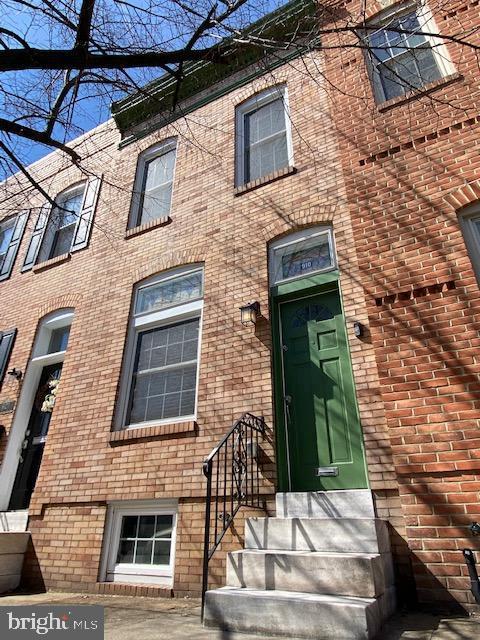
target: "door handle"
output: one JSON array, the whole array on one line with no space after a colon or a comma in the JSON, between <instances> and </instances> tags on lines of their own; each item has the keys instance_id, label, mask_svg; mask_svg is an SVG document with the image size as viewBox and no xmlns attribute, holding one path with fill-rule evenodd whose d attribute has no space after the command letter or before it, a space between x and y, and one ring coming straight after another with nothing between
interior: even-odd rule
<instances>
[{"instance_id":1,"label":"door handle","mask_svg":"<svg viewBox=\"0 0 480 640\"><path fill-rule=\"evenodd\" d=\"M292 396L290 395L285 395L284 398L285 406L287 421L290 422L291 422L290 410L290 405L292 401Z\"/></svg>"}]
</instances>

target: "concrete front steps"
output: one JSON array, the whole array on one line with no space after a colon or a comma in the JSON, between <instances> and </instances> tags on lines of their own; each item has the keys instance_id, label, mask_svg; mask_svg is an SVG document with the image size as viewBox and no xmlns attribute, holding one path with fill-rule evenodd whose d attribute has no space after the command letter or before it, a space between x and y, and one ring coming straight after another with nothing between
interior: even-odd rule
<instances>
[{"instance_id":1,"label":"concrete front steps","mask_svg":"<svg viewBox=\"0 0 480 640\"><path fill-rule=\"evenodd\" d=\"M28 509L22 510L0 512L0 532L24 532L27 530L28 518Z\"/></svg>"},{"instance_id":2,"label":"concrete front steps","mask_svg":"<svg viewBox=\"0 0 480 640\"><path fill-rule=\"evenodd\" d=\"M22 569L25 551L26 551L30 534L29 532L0 532L0 594L12 591L18 587L20 583Z\"/></svg>"},{"instance_id":3,"label":"concrete front steps","mask_svg":"<svg viewBox=\"0 0 480 640\"><path fill-rule=\"evenodd\" d=\"M373 503L370 491L356 490L352 491L276 494L277 518L249 518L245 525L245 550L227 554L227 587L206 592L204 623L208 626L222 628L226 630L301 638L359 640L369 640L378 634L384 621L395 609L395 594L393 584L393 569L386 523L374 517Z\"/></svg>"}]
</instances>

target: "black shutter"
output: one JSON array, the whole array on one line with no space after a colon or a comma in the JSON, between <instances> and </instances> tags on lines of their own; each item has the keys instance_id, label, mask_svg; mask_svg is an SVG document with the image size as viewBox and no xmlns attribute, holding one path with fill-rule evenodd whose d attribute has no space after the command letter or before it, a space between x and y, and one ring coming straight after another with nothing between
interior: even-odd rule
<instances>
[{"instance_id":1,"label":"black shutter","mask_svg":"<svg viewBox=\"0 0 480 640\"><path fill-rule=\"evenodd\" d=\"M72 252L82 249L88 246L96 206L99 194L101 181L102 177L93 177L88 180L85 190L82 206L76 226L71 249Z\"/></svg>"},{"instance_id":2,"label":"black shutter","mask_svg":"<svg viewBox=\"0 0 480 640\"><path fill-rule=\"evenodd\" d=\"M0 281L4 280L9 278L15 261L29 214L29 211L21 211L17 217L15 224L13 233L2 264L0 266Z\"/></svg>"},{"instance_id":3,"label":"black shutter","mask_svg":"<svg viewBox=\"0 0 480 640\"><path fill-rule=\"evenodd\" d=\"M45 231L51 209L51 204L44 204L40 211L33 231L30 240L26 254L23 266L21 270L23 272L31 269L35 264Z\"/></svg>"},{"instance_id":4,"label":"black shutter","mask_svg":"<svg viewBox=\"0 0 480 640\"><path fill-rule=\"evenodd\" d=\"M7 368L8 362L14 342L17 331L16 329L11 329L11 330L0 332L0 386L2 382Z\"/></svg>"}]
</instances>

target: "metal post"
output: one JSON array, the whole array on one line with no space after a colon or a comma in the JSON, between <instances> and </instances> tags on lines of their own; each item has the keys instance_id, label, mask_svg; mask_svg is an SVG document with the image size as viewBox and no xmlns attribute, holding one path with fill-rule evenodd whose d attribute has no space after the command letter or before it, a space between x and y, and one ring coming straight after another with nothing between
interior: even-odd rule
<instances>
[{"instance_id":1,"label":"metal post","mask_svg":"<svg viewBox=\"0 0 480 640\"><path fill-rule=\"evenodd\" d=\"M205 596L208 586L208 571L209 557L210 535L211 502L212 478L212 460L209 460L203 464L203 472L207 480L207 488L205 512L205 528L204 539L203 562L202 587L201 619L203 623L204 616Z\"/></svg>"}]
</instances>

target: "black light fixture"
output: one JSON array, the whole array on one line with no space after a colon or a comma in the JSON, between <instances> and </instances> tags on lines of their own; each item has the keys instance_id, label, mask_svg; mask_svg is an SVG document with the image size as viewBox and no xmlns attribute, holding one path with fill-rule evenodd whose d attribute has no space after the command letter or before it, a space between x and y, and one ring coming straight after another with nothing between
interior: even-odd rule
<instances>
[{"instance_id":1,"label":"black light fixture","mask_svg":"<svg viewBox=\"0 0 480 640\"><path fill-rule=\"evenodd\" d=\"M251 324L255 325L257 318L260 313L260 305L258 301L254 301L248 303L240 308L241 316L241 323L245 326Z\"/></svg>"},{"instance_id":2,"label":"black light fixture","mask_svg":"<svg viewBox=\"0 0 480 640\"><path fill-rule=\"evenodd\" d=\"M8 375L13 377L19 380L22 378L22 371L18 370L15 368L14 368L7 372Z\"/></svg>"},{"instance_id":3,"label":"black light fixture","mask_svg":"<svg viewBox=\"0 0 480 640\"><path fill-rule=\"evenodd\" d=\"M364 326L360 322L356 321L353 323L354 335L359 338L363 336L364 330Z\"/></svg>"}]
</instances>

